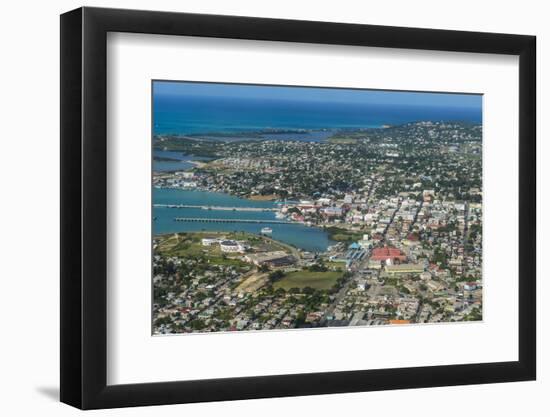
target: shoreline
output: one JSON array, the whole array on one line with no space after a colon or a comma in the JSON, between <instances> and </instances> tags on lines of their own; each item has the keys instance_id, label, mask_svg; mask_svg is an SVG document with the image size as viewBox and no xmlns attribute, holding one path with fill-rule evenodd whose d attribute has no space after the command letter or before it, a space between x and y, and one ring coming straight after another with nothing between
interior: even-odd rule
<instances>
[{"instance_id":1,"label":"shoreline","mask_svg":"<svg viewBox=\"0 0 550 417\"><path fill-rule=\"evenodd\" d=\"M300 139L286 138L277 139L263 137L266 135L301 135L306 136L322 132L330 133L334 134L338 132L349 133L362 132L372 130L381 130L401 127L412 123L427 122L449 122L447 123L457 122L475 125L481 125L483 120L459 119L454 119L434 117L433 118L425 119L412 118L411 120L402 120L391 123L385 122L380 122L373 124L359 125L349 125L326 127L296 128L275 128L271 129L267 128L254 129L249 131L245 130L237 132L229 131L223 129L213 131L188 133L171 131L159 132L153 132L153 137L170 137L198 141L218 141L223 142L242 141L291 140L300 141ZM318 141L328 143L330 135Z\"/></svg>"},{"instance_id":2,"label":"shoreline","mask_svg":"<svg viewBox=\"0 0 550 417\"><path fill-rule=\"evenodd\" d=\"M246 235L256 238L260 238L265 240L269 242L273 242L278 245L285 248L289 251L295 254L297 253L300 254L308 251L290 244L273 238L269 236L263 235L261 233L257 234L251 232L245 231L191 231L169 232L157 234L152 237L154 239L166 238L174 235L191 234L209 236L213 235L218 236L235 235L235 238L237 238L239 234ZM327 251L321 252L326 253Z\"/></svg>"},{"instance_id":3,"label":"shoreline","mask_svg":"<svg viewBox=\"0 0 550 417\"><path fill-rule=\"evenodd\" d=\"M208 163L209 162L205 162L193 160L188 160L184 162L186 162L193 165L193 166L197 168L201 168L205 167Z\"/></svg>"}]
</instances>

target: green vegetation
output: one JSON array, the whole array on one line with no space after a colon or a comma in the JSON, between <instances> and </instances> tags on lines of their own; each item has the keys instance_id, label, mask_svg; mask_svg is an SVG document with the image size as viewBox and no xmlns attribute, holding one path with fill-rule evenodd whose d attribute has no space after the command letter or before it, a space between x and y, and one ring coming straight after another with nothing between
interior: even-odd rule
<instances>
[{"instance_id":1,"label":"green vegetation","mask_svg":"<svg viewBox=\"0 0 550 417\"><path fill-rule=\"evenodd\" d=\"M279 270L272 272L269 274L269 278L271 282L275 282L281 279L285 276L284 272L282 270Z\"/></svg>"},{"instance_id":2,"label":"green vegetation","mask_svg":"<svg viewBox=\"0 0 550 417\"><path fill-rule=\"evenodd\" d=\"M338 262L328 261L323 264L328 268L328 269L333 270L340 272L343 271L346 265L346 263L344 262Z\"/></svg>"},{"instance_id":3,"label":"green vegetation","mask_svg":"<svg viewBox=\"0 0 550 417\"><path fill-rule=\"evenodd\" d=\"M347 130L342 131L338 132L331 136L328 140L329 143L338 144L356 144L363 140L367 139L368 135L366 131L358 130L359 131Z\"/></svg>"},{"instance_id":4,"label":"green vegetation","mask_svg":"<svg viewBox=\"0 0 550 417\"><path fill-rule=\"evenodd\" d=\"M179 151L188 155L191 155L207 157L216 157L220 143L219 142L213 141L198 140L186 137L175 136L159 137L158 136L154 138L154 149L159 150Z\"/></svg>"},{"instance_id":5,"label":"green vegetation","mask_svg":"<svg viewBox=\"0 0 550 417\"><path fill-rule=\"evenodd\" d=\"M336 241L340 241L347 242L356 241L362 239L363 233L350 231L346 229L332 226L333 227L326 227L325 229L329 234L330 239Z\"/></svg>"},{"instance_id":6,"label":"green vegetation","mask_svg":"<svg viewBox=\"0 0 550 417\"><path fill-rule=\"evenodd\" d=\"M479 321L483 319L481 309L476 307L468 315L464 317L464 321Z\"/></svg>"},{"instance_id":7,"label":"green vegetation","mask_svg":"<svg viewBox=\"0 0 550 417\"><path fill-rule=\"evenodd\" d=\"M220 265L244 267L248 265L239 259L230 257L221 251L218 245L206 246L202 245L201 240L203 237L212 236L212 233L180 233L162 237L156 251L165 256L171 256L183 258L190 258L194 259L203 258L208 262L212 264ZM227 233L223 235L233 239L246 240L246 235L239 233Z\"/></svg>"},{"instance_id":8,"label":"green vegetation","mask_svg":"<svg viewBox=\"0 0 550 417\"><path fill-rule=\"evenodd\" d=\"M331 288L336 284L337 280L343 276L343 273L335 271L317 272L304 270L300 271L296 271L288 274L273 284L275 289L281 288L287 290L294 288L303 288L308 287L321 290L327 290Z\"/></svg>"}]
</instances>

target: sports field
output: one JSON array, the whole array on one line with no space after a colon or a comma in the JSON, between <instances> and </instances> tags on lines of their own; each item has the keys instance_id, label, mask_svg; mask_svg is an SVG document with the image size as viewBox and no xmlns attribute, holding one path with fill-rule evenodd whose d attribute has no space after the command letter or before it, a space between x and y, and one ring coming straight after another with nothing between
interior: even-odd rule
<instances>
[{"instance_id":1,"label":"sports field","mask_svg":"<svg viewBox=\"0 0 550 417\"><path fill-rule=\"evenodd\" d=\"M287 290L293 288L300 288L309 287L323 290L330 289L343 274L342 272L330 271L322 272L300 271L296 271L288 274L278 281L273 284L275 289L281 288Z\"/></svg>"}]
</instances>

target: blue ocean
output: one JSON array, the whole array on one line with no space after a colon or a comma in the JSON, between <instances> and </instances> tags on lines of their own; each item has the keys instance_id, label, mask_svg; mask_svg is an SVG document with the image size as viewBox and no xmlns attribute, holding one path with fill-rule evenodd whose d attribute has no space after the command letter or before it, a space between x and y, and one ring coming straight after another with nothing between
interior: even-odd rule
<instances>
[{"instance_id":1,"label":"blue ocean","mask_svg":"<svg viewBox=\"0 0 550 417\"><path fill-rule=\"evenodd\" d=\"M326 129L379 127L383 125L394 125L417 121L461 121L481 123L481 111L475 107L396 105L366 103L314 101L308 100L263 99L244 97L189 96L181 95L164 95L156 94L154 98L154 113L153 122L155 134L195 134L243 132L270 129Z\"/></svg>"}]
</instances>

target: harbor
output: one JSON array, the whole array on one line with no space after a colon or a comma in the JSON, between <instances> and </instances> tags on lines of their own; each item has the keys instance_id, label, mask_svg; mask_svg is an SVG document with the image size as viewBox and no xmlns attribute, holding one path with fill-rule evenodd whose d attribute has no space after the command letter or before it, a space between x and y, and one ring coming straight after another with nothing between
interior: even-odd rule
<instances>
[{"instance_id":1,"label":"harbor","mask_svg":"<svg viewBox=\"0 0 550 417\"><path fill-rule=\"evenodd\" d=\"M155 235L166 233L212 231L230 232L241 231L257 235L266 234L275 239L286 244L306 251L318 253L326 251L328 247L334 244L325 230L321 228L308 226L303 223L294 222L280 216L279 210L280 204L275 201L255 201L213 191L193 190L163 189L153 188L153 231Z\"/></svg>"}]
</instances>

